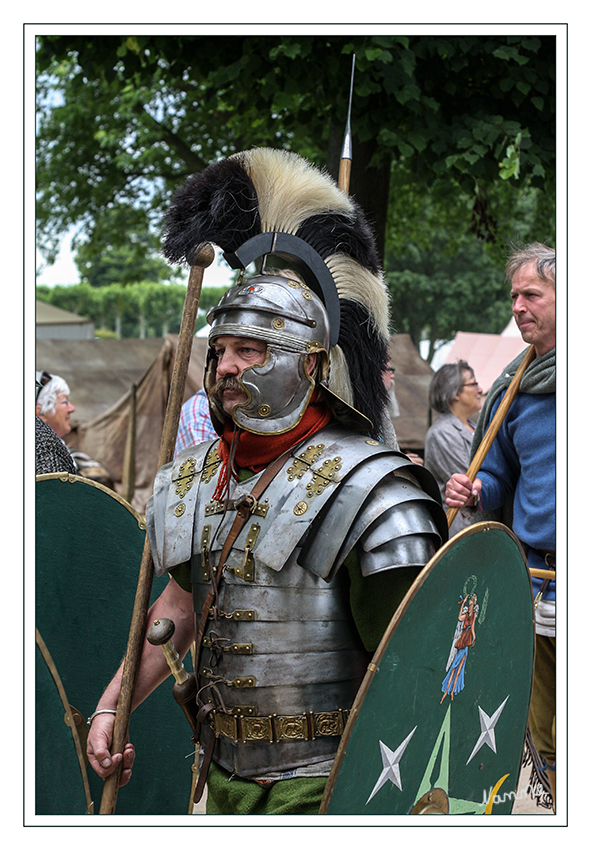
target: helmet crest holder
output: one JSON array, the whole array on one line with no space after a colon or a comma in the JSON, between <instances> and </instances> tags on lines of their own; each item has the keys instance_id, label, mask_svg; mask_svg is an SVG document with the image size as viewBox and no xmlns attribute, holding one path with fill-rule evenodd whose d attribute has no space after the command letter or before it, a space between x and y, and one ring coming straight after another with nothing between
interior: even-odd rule
<instances>
[{"instance_id":1,"label":"helmet crest holder","mask_svg":"<svg viewBox=\"0 0 591 850\"><path fill-rule=\"evenodd\" d=\"M319 296L327 310L330 326L330 345L337 345L340 329L340 302L333 278L322 257L306 242L295 235L283 232L265 232L252 237L232 253L224 253L223 257L233 270L246 269L249 265L262 257L276 256L287 262L292 270L300 275L308 287Z\"/></svg>"}]
</instances>

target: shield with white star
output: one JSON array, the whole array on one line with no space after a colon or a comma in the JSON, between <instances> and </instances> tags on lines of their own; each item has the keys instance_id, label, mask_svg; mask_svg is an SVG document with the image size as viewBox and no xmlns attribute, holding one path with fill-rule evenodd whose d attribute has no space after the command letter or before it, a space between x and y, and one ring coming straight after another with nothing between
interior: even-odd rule
<instances>
[{"instance_id":1,"label":"shield with white star","mask_svg":"<svg viewBox=\"0 0 591 850\"><path fill-rule=\"evenodd\" d=\"M354 704L321 805L320 813L385 815L438 810L431 801L445 799L449 814L510 814L515 799L524 744L534 663L534 612L530 578L521 546L511 531L500 523L484 522L469 526L445 544L421 572L394 616L372 660Z\"/></svg>"}]
</instances>

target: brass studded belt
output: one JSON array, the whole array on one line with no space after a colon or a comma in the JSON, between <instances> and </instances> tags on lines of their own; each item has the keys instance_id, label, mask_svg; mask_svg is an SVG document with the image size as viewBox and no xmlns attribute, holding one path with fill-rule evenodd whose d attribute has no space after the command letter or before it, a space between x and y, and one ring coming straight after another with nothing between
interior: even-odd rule
<instances>
[{"instance_id":1,"label":"brass studded belt","mask_svg":"<svg viewBox=\"0 0 591 850\"><path fill-rule=\"evenodd\" d=\"M218 710L212 711L208 718L210 727L217 737L227 737L236 742L260 742L275 743L288 740L313 740L320 737L342 736L350 710L339 710L324 712L307 712L296 715L245 716L226 713Z\"/></svg>"}]
</instances>

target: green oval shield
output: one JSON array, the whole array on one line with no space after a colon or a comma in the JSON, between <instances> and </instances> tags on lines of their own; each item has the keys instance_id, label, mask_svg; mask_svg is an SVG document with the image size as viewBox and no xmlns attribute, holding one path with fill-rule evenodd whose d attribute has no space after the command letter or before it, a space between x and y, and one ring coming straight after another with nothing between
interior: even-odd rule
<instances>
[{"instance_id":1,"label":"green oval shield","mask_svg":"<svg viewBox=\"0 0 591 850\"><path fill-rule=\"evenodd\" d=\"M509 814L517 787L528 715L534 659L534 614L530 579L521 547L509 528L497 523L478 523L461 532L444 545L420 574L397 611L376 652L357 697L327 786L320 813L337 814L407 814L422 808L423 801L448 798L449 814Z\"/></svg>"}]
</instances>

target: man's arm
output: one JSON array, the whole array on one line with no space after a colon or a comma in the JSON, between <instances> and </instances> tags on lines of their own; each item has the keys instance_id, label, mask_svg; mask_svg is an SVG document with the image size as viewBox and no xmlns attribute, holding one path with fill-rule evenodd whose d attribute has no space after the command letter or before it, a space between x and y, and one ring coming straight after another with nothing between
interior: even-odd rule
<instances>
[{"instance_id":1,"label":"man's arm","mask_svg":"<svg viewBox=\"0 0 591 850\"><path fill-rule=\"evenodd\" d=\"M192 596L171 579L165 589L149 610L147 617L147 625L160 617L167 617L175 623L174 643L180 658L184 657L194 639L194 618ZM129 780L135 752L132 745L128 743L123 754L111 754L110 749L112 741L115 714L98 714L92 721L87 742L87 753L91 766L99 776L104 779L114 771L123 757L124 764L120 785L125 785ZM133 697L132 711L171 673L161 648L144 640L144 644ZM120 691L123 663L105 690L95 710L116 709Z\"/></svg>"}]
</instances>

